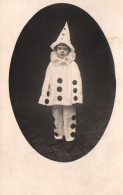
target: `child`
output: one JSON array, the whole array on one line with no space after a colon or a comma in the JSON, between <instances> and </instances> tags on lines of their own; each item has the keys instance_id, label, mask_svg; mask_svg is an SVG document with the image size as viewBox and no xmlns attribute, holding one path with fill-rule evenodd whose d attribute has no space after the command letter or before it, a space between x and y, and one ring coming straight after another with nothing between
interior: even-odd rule
<instances>
[{"instance_id":1,"label":"child","mask_svg":"<svg viewBox=\"0 0 123 195\"><path fill-rule=\"evenodd\" d=\"M39 98L39 103L47 106L52 106L52 110L54 122L54 140L51 144L51 145L55 145L61 142L63 138L64 135L67 142L69 150L73 148L74 144L76 129L76 109L75 104L80 103L81 105L83 100L82 93L82 86L81 75L78 67L75 61L75 50L71 43L70 39L70 35L67 22L66 23L63 29L55 42L50 46L53 51L52 53L51 51L51 62L50 62L46 71L45 78L42 89L42 93L40 99Z\"/></svg>"}]
</instances>

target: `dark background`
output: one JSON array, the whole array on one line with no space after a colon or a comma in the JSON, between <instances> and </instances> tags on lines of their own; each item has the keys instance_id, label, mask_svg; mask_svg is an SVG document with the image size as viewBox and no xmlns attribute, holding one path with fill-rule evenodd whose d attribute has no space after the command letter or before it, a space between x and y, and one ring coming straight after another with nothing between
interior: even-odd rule
<instances>
[{"instance_id":1,"label":"dark background","mask_svg":"<svg viewBox=\"0 0 123 195\"><path fill-rule=\"evenodd\" d=\"M22 132L30 144L35 149L41 154L50 159L63 162L68 162L80 158L89 152L97 143L103 134L111 116L115 95L115 79L113 58L107 41L102 31L97 23L83 10L75 6L68 4L54 4L43 9L36 14L24 27L17 41L13 54L10 67L9 87L10 91L10 97L14 113L19 126ZM56 39L64 26L67 20L70 31L72 45L75 47L76 57L76 61L79 67L82 76L83 86L84 104L77 107L77 129L76 146L73 153L68 151L65 142L63 145L55 147L50 147L48 143L53 137L53 124L51 107L44 106L38 104L46 69L50 61L50 55L51 51L50 46Z\"/></svg>"}]
</instances>

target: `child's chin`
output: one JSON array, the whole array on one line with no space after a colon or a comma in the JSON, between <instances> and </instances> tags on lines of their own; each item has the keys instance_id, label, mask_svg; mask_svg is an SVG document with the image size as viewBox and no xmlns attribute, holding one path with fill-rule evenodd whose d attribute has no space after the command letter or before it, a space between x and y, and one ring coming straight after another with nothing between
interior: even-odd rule
<instances>
[{"instance_id":1,"label":"child's chin","mask_svg":"<svg viewBox=\"0 0 123 195\"><path fill-rule=\"evenodd\" d=\"M57 56L62 59L66 56Z\"/></svg>"}]
</instances>

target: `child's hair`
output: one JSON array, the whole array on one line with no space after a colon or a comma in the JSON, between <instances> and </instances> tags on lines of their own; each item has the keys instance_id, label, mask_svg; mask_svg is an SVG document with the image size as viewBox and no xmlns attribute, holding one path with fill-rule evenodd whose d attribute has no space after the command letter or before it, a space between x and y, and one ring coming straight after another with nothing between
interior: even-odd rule
<instances>
[{"instance_id":1,"label":"child's hair","mask_svg":"<svg viewBox=\"0 0 123 195\"><path fill-rule=\"evenodd\" d=\"M67 45L65 43L61 43L57 45L54 47L55 52L56 50L57 52L57 48L60 44L60 46L67 46L68 47L68 51L71 52L71 48Z\"/></svg>"}]
</instances>

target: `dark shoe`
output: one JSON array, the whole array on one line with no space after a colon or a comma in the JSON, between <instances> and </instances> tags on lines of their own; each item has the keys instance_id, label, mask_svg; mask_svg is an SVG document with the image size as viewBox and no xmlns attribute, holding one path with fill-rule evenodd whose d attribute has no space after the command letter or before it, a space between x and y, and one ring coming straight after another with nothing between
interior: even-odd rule
<instances>
[{"instance_id":1,"label":"dark shoe","mask_svg":"<svg viewBox=\"0 0 123 195\"><path fill-rule=\"evenodd\" d=\"M75 145L75 141L67 141L67 150L69 151L73 149Z\"/></svg>"},{"instance_id":2,"label":"dark shoe","mask_svg":"<svg viewBox=\"0 0 123 195\"><path fill-rule=\"evenodd\" d=\"M51 143L50 141L50 145L53 146L54 146L59 144L63 141L59 139L54 139Z\"/></svg>"}]
</instances>

